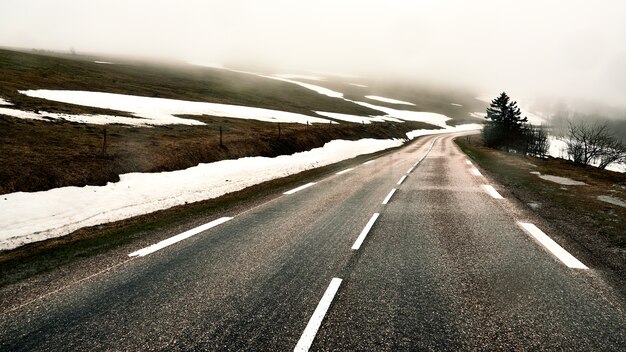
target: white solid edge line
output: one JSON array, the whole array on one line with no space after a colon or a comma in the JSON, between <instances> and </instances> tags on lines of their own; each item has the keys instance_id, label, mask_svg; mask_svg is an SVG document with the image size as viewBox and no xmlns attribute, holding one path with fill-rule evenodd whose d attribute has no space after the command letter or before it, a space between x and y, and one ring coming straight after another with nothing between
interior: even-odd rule
<instances>
[{"instance_id":1,"label":"white solid edge line","mask_svg":"<svg viewBox=\"0 0 626 352\"><path fill-rule=\"evenodd\" d=\"M518 222L519 226L534 238L545 248L549 251L569 268L582 269L587 269L589 268L573 256L532 223Z\"/></svg>"},{"instance_id":2,"label":"white solid edge line","mask_svg":"<svg viewBox=\"0 0 626 352\"><path fill-rule=\"evenodd\" d=\"M490 185L483 185L483 189L491 196L496 199L503 199L503 197Z\"/></svg>"},{"instance_id":3,"label":"white solid edge line","mask_svg":"<svg viewBox=\"0 0 626 352\"><path fill-rule=\"evenodd\" d=\"M404 175L404 177L403 175L397 183L397 185L403 184L401 183L406 179L406 175Z\"/></svg>"},{"instance_id":4,"label":"white solid edge line","mask_svg":"<svg viewBox=\"0 0 626 352\"><path fill-rule=\"evenodd\" d=\"M352 250L358 250L362 244L366 236L369 232L380 214L378 213L374 213L356 240L352 247Z\"/></svg>"},{"instance_id":5,"label":"white solid edge line","mask_svg":"<svg viewBox=\"0 0 626 352\"><path fill-rule=\"evenodd\" d=\"M283 193L283 194L288 195L290 195L316 184L315 182L311 182L311 183L306 184L291 190Z\"/></svg>"},{"instance_id":6,"label":"white solid edge line","mask_svg":"<svg viewBox=\"0 0 626 352\"><path fill-rule=\"evenodd\" d=\"M383 201L382 204L385 205L389 202L391 198L396 191L395 187L394 189L392 189Z\"/></svg>"},{"instance_id":7,"label":"white solid edge line","mask_svg":"<svg viewBox=\"0 0 626 352\"><path fill-rule=\"evenodd\" d=\"M414 166L410 168L407 172L407 174L409 174L414 170Z\"/></svg>"},{"instance_id":8,"label":"white solid edge line","mask_svg":"<svg viewBox=\"0 0 626 352\"><path fill-rule=\"evenodd\" d=\"M342 281L340 278L333 278L316 308L307 325L293 351L299 352L304 351L308 351L312 344L318 330L337 292Z\"/></svg>"},{"instance_id":9,"label":"white solid edge line","mask_svg":"<svg viewBox=\"0 0 626 352\"><path fill-rule=\"evenodd\" d=\"M363 165L366 165L374 162L376 160L371 160L364 162Z\"/></svg>"},{"instance_id":10,"label":"white solid edge line","mask_svg":"<svg viewBox=\"0 0 626 352\"><path fill-rule=\"evenodd\" d=\"M482 176L482 175L478 169L476 168L472 168L471 171L473 175L478 176Z\"/></svg>"},{"instance_id":11,"label":"white solid edge line","mask_svg":"<svg viewBox=\"0 0 626 352\"><path fill-rule=\"evenodd\" d=\"M355 168L349 168L347 169L346 169L342 171L336 173L336 175L341 175L348 172L352 171Z\"/></svg>"},{"instance_id":12,"label":"white solid edge line","mask_svg":"<svg viewBox=\"0 0 626 352\"><path fill-rule=\"evenodd\" d=\"M141 257L155 252L166 247L181 241L211 228L219 225L232 219L232 217L223 217L210 222L164 240L152 245L136 251L129 254L129 257L137 256Z\"/></svg>"}]
</instances>

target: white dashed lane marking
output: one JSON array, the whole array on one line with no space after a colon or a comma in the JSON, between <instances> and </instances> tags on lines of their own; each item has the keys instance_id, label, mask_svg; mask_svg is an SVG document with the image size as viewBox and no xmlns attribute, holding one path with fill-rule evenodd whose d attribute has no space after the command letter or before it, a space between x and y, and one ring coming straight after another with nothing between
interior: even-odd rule
<instances>
[{"instance_id":1,"label":"white dashed lane marking","mask_svg":"<svg viewBox=\"0 0 626 352\"><path fill-rule=\"evenodd\" d=\"M195 235L214 227L226 222L232 219L232 217L223 217L213 221L182 233L164 240L145 248L136 251L129 254L128 257L139 256L144 256L155 252L166 247L181 241Z\"/></svg>"},{"instance_id":2,"label":"white dashed lane marking","mask_svg":"<svg viewBox=\"0 0 626 352\"><path fill-rule=\"evenodd\" d=\"M316 184L315 182L310 182L312 183L309 183L291 190L283 193L286 195L290 195L307 188Z\"/></svg>"},{"instance_id":3,"label":"white dashed lane marking","mask_svg":"<svg viewBox=\"0 0 626 352\"><path fill-rule=\"evenodd\" d=\"M380 214L378 213L374 213L360 234L355 242L352 247L352 250L358 250L362 244L365 238L371 229Z\"/></svg>"},{"instance_id":4,"label":"white dashed lane marking","mask_svg":"<svg viewBox=\"0 0 626 352\"><path fill-rule=\"evenodd\" d=\"M482 185L483 189L491 196L495 199L503 199L503 197L490 185Z\"/></svg>"},{"instance_id":5,"label":"white dashed lane marking","mask_svg":"<svg viewBox=\"0 0 626 352\"><path fill-rule=\"evenodd\" d=\"M342 171L336 173L336 175L341 175L345 173L347 173L353 170L355 168L348 168L350 169L346 169Z\"/></svg>"},{"instance_id":6,"label":"white dashed lane marking","mask_svg":"<svg viewBox=\"0 0 626 352\"><path fill-rule=\"evenodd\" d=\"M294 349L294 351L301 352L308 351L310 348L315 338L317 332L337 292L342 281L340 278L333 278L330 283L309 321L297 344Z\"/></svg>"},{"instance_id":7,"label":"white dashed lane marking","mask_svg":"<svg viewBox=\"0 0 626 352\"><path fill-rule=\"evenodd\" d=\"M394 189L392 189L383 201L382 204L385 205L389 202L391 198L396 191L395 187Z\"/></svg>"},{"instance_id":8,"label":"white dashed lane marking","mask_svg":"<svg viewBox=\"0 0 626 352\"><path fill-rule=\"evenodd\" d=\"M545 248L568 267L578 269L588 269L588 267L582 263L549 237L535 225L531 223L522 222L518 222L518 225L541 244Z\"/></svg>"}]
</instances>

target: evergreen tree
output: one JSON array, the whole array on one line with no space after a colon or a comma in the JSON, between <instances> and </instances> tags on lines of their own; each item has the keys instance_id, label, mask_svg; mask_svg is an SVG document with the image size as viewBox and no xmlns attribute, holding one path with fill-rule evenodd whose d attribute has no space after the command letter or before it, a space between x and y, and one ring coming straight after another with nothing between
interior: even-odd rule
<instances>
[{"instance_id":1,"label":"evergreen tree","mask_svg":"<svg viewBox=\"0 0 626 352\"><path fill-rule=\"evenodd\" d=\"M504 91L497 98L493 100L487 110L487 117L488 121L483 130L483 140L487 146L495 148L505 148L518 150L524 141L524 125L527 121L527 118L521 116L521 112L515 101L511 101L509 96Z\"/></svg>"}]
</instances>

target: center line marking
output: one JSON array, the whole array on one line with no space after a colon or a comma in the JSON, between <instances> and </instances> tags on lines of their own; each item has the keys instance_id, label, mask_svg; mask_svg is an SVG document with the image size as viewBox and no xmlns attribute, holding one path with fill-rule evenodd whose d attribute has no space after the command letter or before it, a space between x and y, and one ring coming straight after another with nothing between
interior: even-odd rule
<instances>
[{"instance_id":1,"label":"center line marking","mask_svg":"<svg viewBox=\"0 0 626 352\"><path fill-rule=\"evenodd\" d=\"M549 237L532 223L518 222L518 225L529 234L539 242L542 246L548 250L563 263L570 268L581 269L587 269L589 268L573 256L558 244Z\"/></svg>"},{"instance_id":2,"label":"center line marking","mask_svg":"<svg viewBox=\"0 0 626 352\"><path fill-rule=\"evenodd\" d=\"M374 213L360 234L355 242L352 247L352 250L358 250L363 242L366 236L371 229L380 214L378 213Z\"/></svg>"},{"instance_id":3,"label":"center line marking","mask_svg":"<svg viewBox=\"0 0 626 352\"><path fill-rule=\"evenodd\" d=\"M383 201L382 204L385 205L389 202L391 198L396 191L395 187L394 189L392 189Z\"/></svg>"},{"instance_id":4,"label":"center line marking","mask_svg":"<svg viewBox=\"0 0 626 352\"><path fill-rule=\"evenodd\" d=\"M414 166L410 168L407 172L407 174L411 173L413 171L414 167Z\"/></svg>"},{"instance_id":5,"label":"center line marking","mask_svg":"<svg viewBox=\"0 0 626 352\"><path fill-rule=\"evenodd\" d=\"M283 193L283 194L288 195L290 195L316 184L315 182L311 182L311 183L306 184L291 190Z\"/></svg>"},{"instance_id":6,"label":"center line marking","mask_svg":"<svg viewBox=\"0 0 626 352\"><path fill-rule=\"evenodd\" d=\"M482 175L478 169L474 167L474 168L471 169L472 174L476 176L482 176Z\"/></svg>"},{"instance_id":7,"label":"center line marking","mask_svg":"<svg viewBox=\"0 0 626 352\"><path fill-rule=\"evenodd\" d=\"M495 199L503 199L503 197L490 185L483 185L484 190Z\"/></svg>"},{"instance_id":8,"label":"center line marking","mask_svg":"<svg viewBox=\"0 0 626 352\"><path fill-rule=\"evenodd\" d=\"M401 183L405 180L406 176L407 175L405 175L400 178L400 179L397 183L397 185L403 184Z\"/></svg>"},{"instance_id":9,"label":"center line marking","mask_svg":"<svg viewBox=\"0 0 626 352\"><path fill-rule=\"evenodd\" d=\"M336 173L336 175L340 175L351 171L355 168L350 168L346 169L342 171Z\"/></svg>"},{"instance_id":10,"label":"center line marking","mask_svg":"<svg viewBox=\"0 0 626 352\"><path fill-rule=\"evenodd\" d=\"M232 219L232 217L223 217L213 221L169 238L152 245L136 251L129 254L128 257L139 256L144 256L181 241L202 232L226 222Z\"/></svg>"},{"instance_id":11,"label":"center line marking","mask_svg":"<svg viewBox=\"0 0 626 352\"><path fill-rule=\"evenodd\" d=\"M340 278L333 278L319 303L309 321L297 344L294 349L294 352L305 352L309 350L312 344L318 330L337 292L342 281Z\"/></svg>"}]
</instances>

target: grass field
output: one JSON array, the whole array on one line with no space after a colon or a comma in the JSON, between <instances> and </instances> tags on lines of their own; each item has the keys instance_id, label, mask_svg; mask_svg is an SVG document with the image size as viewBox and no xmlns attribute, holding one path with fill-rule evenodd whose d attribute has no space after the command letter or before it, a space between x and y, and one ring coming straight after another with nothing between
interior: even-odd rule
<instances>
[{"instance_id":1,"label":"grass field","mask_svg":"<svg viewBox=\"0 0 626 352\"><path fill-rule=\"evenodd\" d=\"M280 136L277 124L209 116L194 116L193 119L205 122L206 126L190 126L174 125L146 128L117 125L100 126L59 121L54 122L26 120L0 115L0 194L22 191L38 191L65 186L101 185L118 180L120 174L131 172L155 172L181 169L212 161L250 156L274 156L312 149L334 139L385 138L403 138L406 132L415 129L436 127L423 123L378 123L363 125L345 122L333 126L290 124L281 124ZM34 53L0 50L0 96L10 101L15 109L79 114L98 113L131 116L126 112L118 112L33 98L20 94L18 90L41 89L85 90L195 101L204 101L267 108L312 115L314 110L360 115L378 115L382 113L342 99L328 97L290 83L224 70L172 63L138 62L133 60L114 58L116 65L94 64L95 57L42 55ZM471 94L451 97L425 90L421 93L380 83L380 94L396 92L398 98L410 96L421 105L412 108L417 110L440 111L459 108L451 105L447 101L474 101ZM347 82L322 82L330 87L339 86L351 96L365 101L364 95L373 94L369 89L351 86ZM223 133L223 144L220 146L220 127ZM106 145L103 140L106 128Z\"/></svg>"},{"instance_id":2,"label":"grass field","mask_svg":"<svg viewBox=\"0 0 626 352\"><path fill-rule=\"evenodd\" d=\"M592 167L582 167L566 160L551 158L545 159L521 156L485 148L478 134L467 138L458 138L456 142L466 154L492 178L504 186L506 190L529 209L558 228L559 235L578 245L580 251L597 261L593 266L612 270L618 273L623 283L626 283L626 208L599 200L598 196L607 195L620 199L626 199L626 174L599 169ZM568 186L542 179L530 172L539 172L543 175L559 176L583 182L587 185Z\"/></svg>"}]
</instances>

